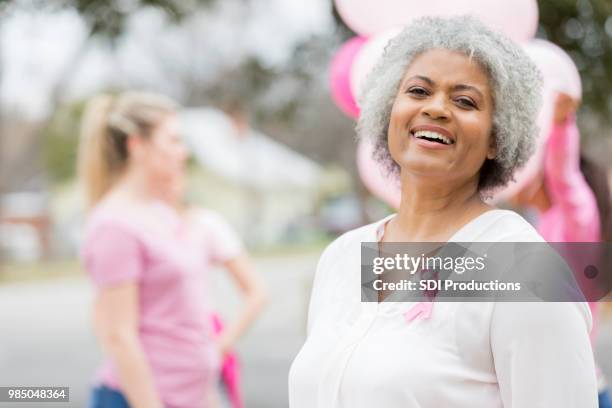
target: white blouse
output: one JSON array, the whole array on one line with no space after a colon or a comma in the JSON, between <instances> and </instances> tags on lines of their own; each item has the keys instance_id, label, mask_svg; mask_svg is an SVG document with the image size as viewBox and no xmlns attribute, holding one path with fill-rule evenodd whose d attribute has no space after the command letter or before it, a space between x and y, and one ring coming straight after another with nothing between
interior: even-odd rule
<instances>
[{"instance_id":1,"label":"white blouse","mask_svg":"<svg viewBox=\"0 0 612 408\"><path fill-rule=\"evenodd\" d=\"M417 311L419 304L405 302L361 303L360 242L377 242L377 231L391 216L380 221L346 233L329 245L319 260L310 301L306 342L293 362L289 375L290 408L472 408L477 407L550 408L597 408L597 390L593 357L589 336L591 317L587 305L582 303L530 303L436 302L430 310ZM449 242L542 242L542 237L521 217L510 210L491 210L477 217L455 233Z\"/></svg>"}]
</instances>

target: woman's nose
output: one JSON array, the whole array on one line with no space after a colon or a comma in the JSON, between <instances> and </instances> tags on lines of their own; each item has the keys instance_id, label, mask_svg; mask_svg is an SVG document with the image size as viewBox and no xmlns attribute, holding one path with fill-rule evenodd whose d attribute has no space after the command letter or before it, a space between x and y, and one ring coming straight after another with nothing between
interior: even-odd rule
<instances>
[{"instance_id":1,"label":"woman's nose","mask_svg":"<svg viewBox=\"0 0 612 408\"><path fill-rule=\"evenodd\" d=\"M450 116L450 114L447 105L447 101L445 97L441 95L435 95L428 99L425 105L422 110L423 114L428 117L435 120L447 120Z\"/></svg>"}]
</instances>

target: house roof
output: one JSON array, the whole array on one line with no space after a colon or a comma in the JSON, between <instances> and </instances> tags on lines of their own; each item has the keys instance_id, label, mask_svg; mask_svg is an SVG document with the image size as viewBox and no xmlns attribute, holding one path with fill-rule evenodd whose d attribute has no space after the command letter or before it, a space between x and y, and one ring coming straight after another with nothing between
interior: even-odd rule
<instances>
[{"instance_id":1,"label":"house roof","mask_svg":"<svg viewBox=\"0 0 612 408\"><path fill-rule=\"evenodd\" d=\"M182 110L180 114L181 130L184 139L200 165L234 182L258 189L285 189L289 188L308 189L316 188L323 171L320 165L288 147L253 129L249 129L241 135L229 117L221 111L213 108L192 108Z\"/></svg>"}]
</instances>

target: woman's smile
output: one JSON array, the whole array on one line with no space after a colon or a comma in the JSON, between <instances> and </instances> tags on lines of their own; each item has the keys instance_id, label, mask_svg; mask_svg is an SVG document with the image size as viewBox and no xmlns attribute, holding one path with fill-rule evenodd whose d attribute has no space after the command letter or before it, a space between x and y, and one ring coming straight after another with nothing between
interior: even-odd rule
<instances>
[{"instance_id":1,"label":"woman's smile","mask_svg":"<svg viewBox=\"0 0 612 408\"><path fill-rule=\"evenodd\" d=\"M415 140L416 144L425 148L432 149L445 149L453 147L456 139L454 135L448 130L442 127L433 125L419 125L412 128L409 133Z\"/></svg>"}]
</instances>

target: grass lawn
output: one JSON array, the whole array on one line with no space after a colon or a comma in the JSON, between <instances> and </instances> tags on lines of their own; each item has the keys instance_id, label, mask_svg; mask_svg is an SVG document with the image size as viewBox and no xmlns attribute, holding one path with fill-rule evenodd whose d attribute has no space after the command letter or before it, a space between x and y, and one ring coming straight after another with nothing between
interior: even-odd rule
<instances>
[{"instance_id":1,"label":"grass lawn","mask_svg":"<svg viewBox=\"0 0 612 408\"><path fill-rule=\"evenodd\" d=\"M5 283L14 282L42 280L70 276L76 276L83 273L80 263L77 259L65 259L61 260L57 260L34 262L12 262L0 264L0 284Z\"/></svg>"},{"instance_id":2,"label":"grass lawn","mask_svg":"<svg viewBox=\"0 0 612 408\"><path fill-rule=\"evenodd\" d=\"M53 279L63 277L85 275L78 259L74 258L68 259L32 262L6 262L0 264L0 284L14 282L20 282ZM287 245L261 249L251 252L253 258L262 260L311 254L320 254L331 240L321 240L307 245Z\"/></svg>"}]
</instances>

